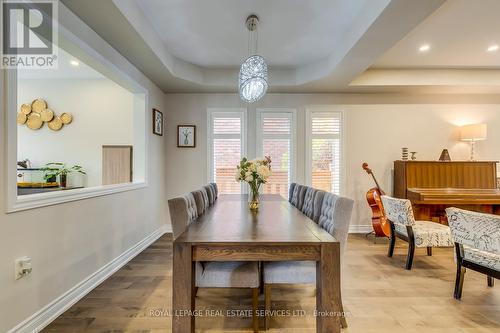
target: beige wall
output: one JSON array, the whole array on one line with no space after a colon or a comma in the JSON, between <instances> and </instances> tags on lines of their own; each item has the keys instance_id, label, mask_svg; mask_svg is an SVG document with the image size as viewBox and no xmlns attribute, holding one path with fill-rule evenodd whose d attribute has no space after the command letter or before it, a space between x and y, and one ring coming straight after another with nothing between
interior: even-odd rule
<instances>
[{"instance_id":1,"label":"beige wall","mask_svg":"<svg viewBox=\"0 0 500 333\"><path fill-rule=\"evenodd\" d=\"M500 127L500 98L495 96L435 95L424 96L382 95L286 94L269 94L260 102L249 106L241 102L236 94L167 94L165 99L167 114L167 151L169 167L166 171L167 183L167 195L171 197L194 189L207 181L207 149L206 138L207 108L228 107L239 107L248 108L248 146L253 148L255 140L255 109L259 107L289 107L297 109L297 182L304 182L305 178L304 148L305 130L305 109L311 106L328 106L335 110L343 110L345 114L345 180L343 194L356 200L352 224L354 230L363 231L370 223L370 212L365 201L365 193L373 184L372 180L361 168L362 162L368 162L376 174L382 187L388 192L392 192L392 162L400 157L401 147L407 147L412 151L417 151L418 159L437 160L443 148L448 148L453 160L468 159L469 145L458 141L456 125L467 123L486 122L489 127L488 140L477 144L477 158L500 160L500 133L494 129ZM176 147L176 128L177 124L193 124L197 126L197 147L193 149L181 149ZM254 152L250 149L246 155L253 156Z\"/></svg>"},{"instance_id":2,"label":"beige wall","mask_svg":"<svg viewBox=\"0 0 500 333\"><path fill-rule=\"evenodd\" d=\"M18 91L18 106L38 98L45 99L50 107L58 116L67 110L73 115L74 121L57 132L52 131L45 125L41 129L34 131L25 126L18 126L18 160L30 159L33 167L39 167L51 162L63 162L70 166L77 164L82 166L86 173L84 177L74 173L69 175L68 184L77 184L81 177L85 180L84 185L88 187L102 185L102 145L134 145L134 106L134 95L111 80L104 79L53 79L49 80L31 79L19 80ZM143 117L144 109L135 111L140 112Z\"/></svg>"},{"instance_id":3,"label":"beige wall","mask_svg":"<svg viewBox=\"0 0 500 333\"><path fill-rule=\"evenodd\" d=\"M67 28L73 31L79 31L79 35L103 57L112 63L123 73L146 88L148 94L146 127L148 142L146 155L149 178L149 184L146 188L36 209L6 214L6 148L5 135L6 129L5 88L4 71L0 71L0 94L1 92L0 129L2 135L0 149L0 210L0 332L6 332L50 303L84 280L142 240L164 226L166 222L165 168L166 170L164 138L151 134L151 108L164 109L164 94L136 69L91 30L83 26L78 19L60 11L60 19L70 20ZM24 255L33 257L33 272L28 277L14 281L14 259Z\"/></svg>"}]
</instances>

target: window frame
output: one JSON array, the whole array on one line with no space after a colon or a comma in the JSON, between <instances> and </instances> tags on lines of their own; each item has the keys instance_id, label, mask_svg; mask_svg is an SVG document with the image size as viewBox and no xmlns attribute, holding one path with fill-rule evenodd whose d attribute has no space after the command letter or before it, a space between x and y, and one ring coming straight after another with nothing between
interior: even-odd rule
<instances>
[{"instance_id":1,"label":"window frame","mask_svg":"<svg viewBox=\"0 0 500 333\"><path fill-rule=\"evenodd\" d=\"M79 51L87 56L101 68L105 68L111 79L115 81L119 81L123 88L127 89L133 94L144 101L144 117L143 121L144 127L141 147L144 158L143 165L144 170L142 175L130 183L103 185L65 191L49 192L18 196L17 191L17 130L16 116L17 112L17 96L18 82L16 69L9 69L3 70L4 86L2 90L4 94L6 117L6 137L5 144L6 154L4 183L6 187L4 191L6 200L5 212L10 213L81 200L148 187L148 173L149 163L148 159L149 135L147 124L148 111L150 104L148 90L142 85L116 66L109 60L82 42L79 38L64 35L59 37L60 45L78 45Z\"/></svg>"},{"instance_id":2,"label":"window frame","mask_svg":"<svg viewBox=\"0 0 500 333\"><path fill-rule=\"evenodd\" d=\"M214 164L215 160L213 157L213 143L217 136L213 132L214 117L221 115L227 117L240 117L241 121L241 131L238 138L241 140L241 156L243 157L247 155L247 108L207 108L207 182L210 183L215 181L214 176ZM247 188L242 182L240 185L240 193L246 193ZM237 134L218 134L226 137L233 136L236 138Z\"/></svg>"},{"instance_id":3,"label":"window frame","mask_svg":"<svg viewBox=\"0 0 500 333\"><path fill-rule=\"evenodd\" d=\"M305 137L305 179L307 186L312 186L312 141L313 137L312 130L312 120L314 114L324 114L322 115L336 114L340 114L340 132L339 136L340 144L340 158L339 187L339 195L345 195L346 181L345 177L346 173L346 154L345 150L346 144L346 135L345 130L346 116L346 112L342 109L331 106L315 106L306 108Z\"/></svg>"},{"instance_id":4,"label":"window frame","mask_svg":"<svg viewBox=\"0 0 500 333\"><path fill-rule=\"evenodd\" d=\"M263 157L263 142L264 136L262 133L262 115L268 114L272 115L289 114L291 118L291 123L290 136L282 135L282 138L290 139L290 151L291 155L290 168L290 184L296 181L297 177L297 110L293 108L256 108L256 118L255 122L256 132L256 136L255 149L257 157ZM274 137L279 138L279 134Z\"/></svg>"}]
</instances>

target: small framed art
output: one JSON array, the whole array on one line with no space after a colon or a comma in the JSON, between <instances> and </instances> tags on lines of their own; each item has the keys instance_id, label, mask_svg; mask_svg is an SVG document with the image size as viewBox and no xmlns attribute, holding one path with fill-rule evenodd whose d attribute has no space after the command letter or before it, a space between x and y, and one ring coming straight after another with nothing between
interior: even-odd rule
<instances>
[{"instance_id":1,"label":"small framed art","mask_svg":"<svg viewBox=\"0 0 500 333\"><path fill-rule=\"evenodd\" d=\"M160 136L163 136L163 113L160 111L156 109L153 109L153 133Z\"/></svg>"},{"instance_id":2,"label":"small framed art","mask_svg":"<svg viewBox=\"0 0 500 333\"><path fill-rule=\"evenodd\" d=\"M177 147L182 148L194 148L196 145L196 126L194 125L178 125L177 129L178 129Z\"/></svg>"}]
</instances>

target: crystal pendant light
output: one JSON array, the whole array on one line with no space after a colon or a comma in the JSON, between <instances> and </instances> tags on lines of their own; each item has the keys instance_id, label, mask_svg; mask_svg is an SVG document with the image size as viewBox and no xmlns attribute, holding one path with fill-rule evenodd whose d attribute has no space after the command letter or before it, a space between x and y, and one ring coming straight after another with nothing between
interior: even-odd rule
<instances>
[{"instance_id":1,"label":"crystal pendant light","mask_svg":"<svg viewBox=\"0 0 500 333\"><path fill-rule=\"evenodd\" d=\"M249 42L249 56L241 66L239 74L239 91L240 97L243 101L251 103L258 101L265 95L268 87L268 75L267 64L265 60L262 56L256 54L257 52L257 38L256 33L258 21L258 17L254 15L247 17L246 26L250 33Z\"/></svg>"}]
</instances>

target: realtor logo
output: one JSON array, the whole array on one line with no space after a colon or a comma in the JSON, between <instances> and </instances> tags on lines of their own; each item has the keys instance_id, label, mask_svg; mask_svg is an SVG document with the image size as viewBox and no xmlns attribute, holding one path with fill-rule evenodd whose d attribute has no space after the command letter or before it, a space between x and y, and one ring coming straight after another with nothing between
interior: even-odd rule
<instances>
[{"instance_id":1,"label":"realtor logo","mask_svg":"<svg viewBox=\"0 0 500 333\"><path fill-rule=\"evenodd\" d=\"M56 53L57 31L56 17L57 11L57 3L53 1L21 1L23 0L13 1L2 1L2 51L1 68L21 68L26 69L30 68L37 69L57 68L57 57Z\"/></svg>"}]
</instances>

